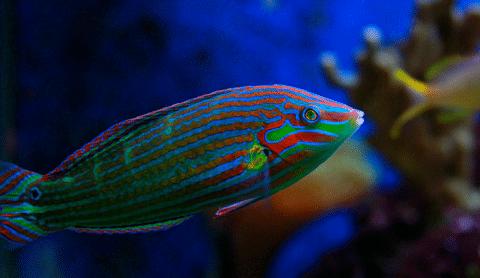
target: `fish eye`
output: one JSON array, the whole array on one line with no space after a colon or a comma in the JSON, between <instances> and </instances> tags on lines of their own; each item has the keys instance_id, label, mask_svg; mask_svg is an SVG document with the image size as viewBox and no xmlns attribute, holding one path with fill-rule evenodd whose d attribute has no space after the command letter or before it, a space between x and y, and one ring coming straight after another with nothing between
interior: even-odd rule
<instances>
[{"instance_id":1,"label":"fish eye","mask_svg":"<svg viewBox=\"0 0 480 278\"><path fill-rule=\"evenodd\" d=\"M305 108L302 114L302 119L308 123L314 123L318 121L320 117L319 118L319 114L314 108L310 107L306 107L308 108Z\"/></svg>"}]
</instances>

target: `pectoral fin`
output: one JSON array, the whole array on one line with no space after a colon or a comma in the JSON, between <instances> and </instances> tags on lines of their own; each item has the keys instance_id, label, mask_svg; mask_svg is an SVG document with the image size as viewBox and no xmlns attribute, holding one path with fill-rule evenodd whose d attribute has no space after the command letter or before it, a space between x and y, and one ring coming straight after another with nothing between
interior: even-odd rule
<instances>
[{"instance_id":1,"label":"pectoral fin","mask_svg":"<svg viewBox=\"0 0 480 278\"><path fill-rule=\"evenodd\" d=\"M235 211L252 203L258 200L260 198L252 198L241 201L240 201L231 205L226 206L217 210L217 211L215 214L216 217L223 216L231 212Z\"/></svg>"}]
</instances>

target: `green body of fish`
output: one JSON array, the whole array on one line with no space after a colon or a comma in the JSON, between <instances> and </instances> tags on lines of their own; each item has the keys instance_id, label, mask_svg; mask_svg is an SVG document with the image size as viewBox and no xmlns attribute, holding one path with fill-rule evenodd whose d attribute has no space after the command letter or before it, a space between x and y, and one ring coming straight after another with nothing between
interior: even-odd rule
<instances>
[{"instance_id":1,"label":"green body of fish","mask_svg":"<svg viewBox=\"0 0 480 278\"><path fill-rule=\"evenodd\" d=\"M116 124L70 156L58 167L46 175L41 175L8 163L0 163L0 220L0 234L12 241L23 243L50 232L66 229L89 232L106 233L138 232L163 229L178 224L191 215L209 208L218 208L217 215L222 215L255 201L268 196L292 184L307 174L328 158L362 123L363 112L297 88L280 85L243 87L219 91Z\"/></svg>"}]
</instances>

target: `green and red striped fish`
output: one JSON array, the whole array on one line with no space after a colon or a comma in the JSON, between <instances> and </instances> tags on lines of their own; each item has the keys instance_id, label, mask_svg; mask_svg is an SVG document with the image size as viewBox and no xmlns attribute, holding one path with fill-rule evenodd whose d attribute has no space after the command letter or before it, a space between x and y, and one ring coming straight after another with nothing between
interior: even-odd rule
<instances>
[{"instance_id":1,"label":"green and red striped fish","mask_svg":"<svg viewBox=\"0 0 480 278\"><path fill-rule=\"evenodd\" d=\"M9 163L0 162L0 234L12 242L25 243L46 234L64 229L96 233L131 233L165 229L180 223L192 215L210 208L218 208L216 215L222 215L275 193L301 179L332 155L342 142L353 134L363 122L363 112L304 90L282 85L240 87L218 91L115 124L71 155L53 171L44 175L29 171Z\"/></svg>"}]
</instances>

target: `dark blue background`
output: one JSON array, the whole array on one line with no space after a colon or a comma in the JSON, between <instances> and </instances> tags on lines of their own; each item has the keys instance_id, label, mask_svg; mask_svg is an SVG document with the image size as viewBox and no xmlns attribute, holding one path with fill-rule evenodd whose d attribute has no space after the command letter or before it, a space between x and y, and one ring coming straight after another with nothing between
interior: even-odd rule
<instances>
[{"instance_id":1,"label":"dark blue background","mask_svg":"<svg viewBox=\"0 0 480 278\"><path fill-rule=\"evenodd\" d=\"M399 40L407 34L412 16L413 3L406 1L280 1L272 7L262 0L240 1L49 1L19 1L20 28L18 43L19 49L21 94L18 115L20 161L26 166L44 172L52 168L68 154L116 121L141 114L183 100L219 89L250 84L286 84L304 88L341 101L348 101L342 92L331 90L326 84L319 71L317 60L320 53L327 50L337 52L341 66L352 66L352 57L361 47L362 31L366 25L375 25L383 30L387 41Z\"/></svg>"}]
</instances>

